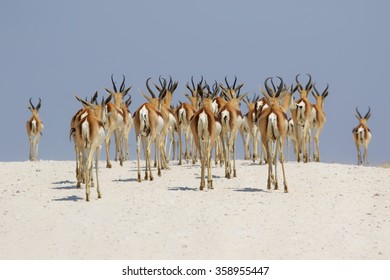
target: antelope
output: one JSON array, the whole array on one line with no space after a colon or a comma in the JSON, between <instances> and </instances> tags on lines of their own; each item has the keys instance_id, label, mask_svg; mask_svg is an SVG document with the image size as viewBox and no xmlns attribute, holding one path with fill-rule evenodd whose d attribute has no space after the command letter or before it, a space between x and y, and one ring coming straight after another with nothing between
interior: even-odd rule
<instances>
[{"instance_id":1,"label":"antelope","mask_svg":"<svg viewBox=\"0 0 390 280\"><path fill-rule=\"evenodd\" d=\"M151 89L149 85L149 80L152 78L148 78L146 82L146 86L151 96L152 97L148 97L145 93L141 92L143 96L147 99L152 106L161 113L164 121L164 125L161 132L161 137L155 138L154 141L159 141L162 143L156 143L156 147L158 146L162 146L167 135L168 131L171 126L176 126L176 119L175 115L170 106L166 105L164 100L167 93L171 94L171 90L167 87L165 78L163 83L161 84L161 88L156 85L155 86L159 92L159 97L157 98L155 94ZM159 151L161 155L162 168L169 169L167 158L165 150L161 148ZM157 148L155 151L155 168L157 165Z\"/></svg>"},{"instance_id":2,"label":"antelope","mask_svg":"<svg viewBox=\"0 0 390 280\"><path fill-rule=\"evenodd\" d=\"M353 136L358 155L358 165L367 164L369 164L368 159L368 146L370 142L372 136L370 130L367 125L367 121L368 121L371 115L371 111L370 106L368 111L363 118L359 111L357 107L356 108L356 112L355 116L359 121L359 125L355 127L352 131ZM363 159L362 160L360 148L363 145L364 149Z\"/></svg>"},{"instance_id":3,"label":"antelope","mask_svg":"<svg viewBox=\"0 0 390 280\"><path fill-rule=\"evenodd\" d=\"M125 88L125 77L123 74L123 80L118 92L115 83L113 79L113 75L111 75L111 81L113 86L114 92L106 88L105 89L114 99L114 103L111 102L107 104L108 116L109 114L107 125L108 129L105 141L106 151L106 167L111 169L112 165L110 159L109 147L110 145L110 139L113 132L114 132L116 148L116 158L120 157L119 158L120 164L122 167L124 158L123 153L123 144L125 131L125 127L130 120L125 117L129 116L125 114L122 108L124 103L123 99L132 87Z\"/></svg>"},{"instance_id":4,"label":"antelope","mask_svg":"<svg viewBox=\"0 0 390 280\"><path fill-rule=\"evenodd\" d=\"M217 81L215 81L212 87L212 89L205 81L205 87L208 91L207 95L203 93L204 88L200 87L198 89L199 92L202 91L203 97L203 107L208 109L213 112L216 124L216 133L214 145L215 147L215 165L218 165L218 159L221 167L222 166L224 162L224 157L222 143L221 139L222 137L222 124L218 116L218 110L216 110L215 104L216 97L219 93L220 88ZM225 99L224 102L226 103Z\"/></svg>"},{"instance_id":5,"label":"antelope","mask_svg":"<svg viewBox=\"0 0 390 280\"><path fill-rule=\"evenodd\" d=\"M167 90L163 90L165 91L160 92L157 108L150 103L145 103L140 106L135 112L133 117L137 147L138 171L138 182L141 182L140 155L140 151L141 141L143 147L145 163L146 163L145 171L145 175L144 179L146 180L150 179L152 182L153 178L154 180L151 168L151 146L154 141L156 142L155 148L157 152L157 156L158 162L157 166L158 170L158 176L161 176L160 158L160 151L162 147L161 143L162 131L166 125L163 116L161 112L162 101Z\"/></svg>"},{"instance_id":6,"label":"antelope","mask_svg":"<svg viewBox=\"0 0 390 280\"><path fill-rule=\"evenodd\" d=\"M38 152L38 144L40 137L42 134L44 127L43 123L40 118L38 114L39 111L41 106L41 100L39 97L39 101L36 107L32 104L32 98L29 99L30 106L27 108L31 111L32 115L26 123L26 126L27 134L29 138L30 145L29 158L30 161L35 161L37 160Z\"/></svg>"},{"instance_id":7,"label":"antelope","mask_svg":"<svg viewBox=\"0 0 390 280\"><path fill-rule=\"evenodd\" d=\"M182 139L182 135L184 132L185 140L185 150L184 157L187 162L188 163L190 156L188 151L189 137L193 138L192 137L192 134L188 133L190 132L190 120L192 117L196 112L195 108L191 105L187 103L182 103L176 110L176 114L178 121L179 146L179 160L178 165L182 165L183 149Z\"/></svg>"},{"instance_id":8,"label":"antelope","mask_svg":"<svg viewBox=\"0 0 390 280\"><path fill-rule=\"evenodd\" d=\"M314 157L314 161L318 162L320 161L319 138L324 126L325 122L326 122L326 118L325 114L323 110L323 105L324 99L328 96L329 92L328 93L329 83L327 86L324 91L320 94L317 89L314 83L313 85L313 89L312 93L316 100L316 104L312 106L312 115L310 127L313 132L311 133L314 137L315 144L313 156ZM314 130L317 130L315 134L315 136L314 134Z\"/></svg>"},{"instance_id":9,"label":"antelope","mask_svg":"<svg viewBox=\"0 0 390 280\"><path fill-rule=\"evenodd\" d=\"M129 143L128 138L131 128L133 124L133 121L131 112L129 111L129 107L131 104L132 102L131 97L130 95L128 99L127 99L122 107L122 111L124 112L125 119L128 119L127 123L125 125L124 131L124 135L125 155L125 160L130 160Z\"/></svg>"},{"instance_id":10,"label":"antelope","mask_svg":"<svg viewBox=\"0 0 390 280\"><path fill-rule=\"evenodd\" d=\"M98 174L98 165L101 147L101 145L105 139L105 129L100 117L97 117L94 111L96 106L88 102L83 100L76 96L77 100L86 106L83 113L80 115L78 120L71 132L75 141L77 148L81 155L81 161L80 172L86 184L86 201L90 201L90 189L92 181L92 162L95 154L95 159L96 181L98 198L102 197L100 189ZM102 101L101 108L106 105L104 99ZM100 112L106 110L99 110Z\"/></svg>"},{"instance_id":11,"label":"antelope","mask_svg":"<svg viewBox=\"0 0 390 280\"><path fill-rule=\"evenodd\" d=\"M227 82L226 76L225 79L227 88L220 84L221 89L223 94L228 101L219 111L218 115L221 121L222 125L222 140L224 149L225 157L225 177L229 179L231 178L232 168L232 164L230 158L230 154L233 153L233 177L237 177L236 170L236 138L237 132L242 124L243 120L243 117L240 110L240 102L247 94L240 96L240 90L243 84L235 87L237 79L236 76L232 87Z\"/></svg>"},{"instance_id":12,"label":"antelope","mask_svg":"<svg viewBox=\"0 0 390 280\"><path fill-rule=\"evenodd\" d=\"M194 81L193 76L192 75L191 80L192 88L187 82L186 87L189 91L190 91L191 95L187 94L184 95L188 98L193 109L193 111L192 115L198 110L200 106L199 102L200 100L198 92L198 87L199 85L202 89L206 88L207 84L203 85L203 83L204 79L202 75L201 78L200 83L199 81L196 87ZM186 150L184 156L188 164L189 159L192 157L192 161L194 165L195 164L197 159L197 155L196 146L193 142L193 136L190 132L189 134L190 128L188 124L185 135L186 145ZM187 117L187 123L189 123L189 121L190 117L188 115ZM180 163L182 155L180 155L179 160ZM178 136L180 137L179 141L181 141L181 134ZM187 147L189 145L189 151Z\"/></svg>"},{"instance_id":13,"label":"antelope","mask_svg":"<svg viewBox=\"0 0 390 280\"><path fill-rule=\"evenodd\" d=\"M97 96L98 96L97 90L89 103L86 99L85 101L80 101L84 107L76 112L74 116L72 117L71 122L70 137L72 137L75 145L76 163L76 168L77 188L80 188L82 182L85 183L85 178L83 175L82 165L80 164L82 160L82 151L77 144L76 134L75 133L77 126L81 121L84 118L91 112L86 110L88 109L92 110L96 118L102 121L104 127L106 126L108 114L107 111L107 103L111 101L112 95L110 95L105 101L103 97L100 105L96 103ZM91 177L91 184L93 187L93 181ZM78 97L75 98L78 100Z\"/></svg>"},{"instance_id":14,"label":"antelope","mask_svg":"<svg viewBox=\"0 0 390 280\"><path fill-rule=\"evenodd\" d=\"M191 129L194 139L196 145L200 154L201 168L201 175L200 190L204 190L205 186L205 169L207 165L208 176L207 185L208 189L213 189L213 183L211 171L211 158L212 148L215 141L216 133L217 133L216 122L213 112L207 107L203 107L196 112L191 119L190 124ZM203 102L203 93L201 89L199 92L201 99L202 104Z\"/></svg>"},{"instance_id":15,"label":"antelope","mask_svg":"<svg viewBox=\"0 0 390 280\"><path fill-rule=\"evenodd\" d=\"M308 137L312 112L312 106L308 99L308 95L312 88L311 75L307 74L309 76L309 80L304 89L298 80L299 74L296 76L297 88L300 94L300 99L296 103L297 105L296 116L293 116L295 127L295 131L298 144L298 154L297 159L299 163L302 159L302 156L305 163L309 161L309 157L306 144Z\"/></svg>"},{"instance_id":16,"label":"antelope","mask_svg":"<svg viewBox=\"0 0 390 280\"><path fill-rule=\"evenodd\" d=\"M268 108L264 109L263 111L257 112L257 121L261 134L262 142L267 154L268 170L267 189L271 189L271 184L273 184L276 191L278 188L277 163L276 157L280 152L280 160L282 167L283 176L284 192L287 194L288 190L284 166L284 156L283 152L285 139L287 131L287 115L282 110L279 101L286 92L282 93L283 85L283 80L279 76L280 84L276 92L271 90L267 84L268 80L273 79L270 77L265 80L265 87L266 91L261 91L267 100ZM275 175L273 173L272 165L274 165Z\"/></svg>"},{"instance_id":17,"label":"antelope","mask_svg":"<svg viewBox=\"0 0 390 280\"><path fill-rule=\"evenodd\" d=\"M247 98L243 100L247 105L248 107L248 111L246 115L245 113L243 124L241 128L242 134L246 134L244 145L245 153L245 159L250 159L250 154L249 143L250 139L252 139L253 149L252 148L253 153L252 156L253 162L255 162L257 158L258 142L258 128L255 122L255 107L257 102L259 98L255 96L254 97L251 102L247 96ZM244 139L244 136L241 137Z\"/></svg>"}]
</instances>

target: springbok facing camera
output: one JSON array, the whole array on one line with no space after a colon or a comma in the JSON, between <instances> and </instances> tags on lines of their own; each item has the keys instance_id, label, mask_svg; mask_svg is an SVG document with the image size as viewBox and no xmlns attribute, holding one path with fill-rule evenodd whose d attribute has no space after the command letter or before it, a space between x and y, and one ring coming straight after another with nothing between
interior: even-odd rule
<instances>
[{"instance_id":1,"label":"springbok facing camera","mask_svg":"<svg viewBox=\"0 0 390 280\"><path fill-rule=\"evenodd\" d=\"M364 117L363 118L359 111L357 107L356 108L356 113L357 111L356 117L359 121L359 125L355 127L352 131L354 140L358 154L358 165L364 164L368 164L368 146L370 142L372 136L370 130L367 125L367 121L368 121L371 115L371 111L370 106L368 111ZM362 145L364 149L363 159L362 160L360 148Z\"/></svg>"},{"instance_id":2,"label":"springbok facing camera","mask_svg":"<svg viewBox=\"0 0 390 280\"><path fill-rule=\"evenodd\" d=\"M36 107L32 104L32 99L31 97L29 101L30 105L28 108L32 113L32 115L28 121L26 122L26 126L27 134L29 138L30 145L29 160L31 161L35 161L37 160L38 150L38 144L40 137L42 134L44 127L43 123L40 118L38 114L39 110L41 106L41 100L39 97L39 101Z\"/></svg>"}]
</instances>

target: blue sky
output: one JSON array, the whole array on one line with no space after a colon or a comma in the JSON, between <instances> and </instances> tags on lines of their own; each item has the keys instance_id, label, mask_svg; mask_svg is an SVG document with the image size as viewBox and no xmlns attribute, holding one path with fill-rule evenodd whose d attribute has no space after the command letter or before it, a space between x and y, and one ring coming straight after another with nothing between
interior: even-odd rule
<instances>
[{"instance_id":1,"label":"blue sky","mask_svg":"<svg viewBox=\"0 0 390 280\"><path fill-rule=\"evenodd\" d=\"M369 160L374 164L390 160L388 122L381 119L385 116L390 99L388 85L390 58L390 36L389 1L220 1L181 1L177 0L159 1L15 1L2 1L0 12L0 88L3 105L0 114L3 121L0 142L0 161L27 161L29 146L24 124L31 114L27 108L29 97L42 98L41 117L46 128L40 142L39 159L70 160L74 158L73 144L69 142L69 125L72 114L81 107L73 96L90 96L96 91L105 96L104 86L111 88L110 75L120 78L122 74L126 75L127 86L132 85L133 102L130 108L133 112L145 100L136 89L144 90L147 77L171 76L180 83L174 95L174 103L184 99L185 85L193 75L197 78L203 75L208 81L221 80L227 75L231 80L235 74L239 81L244 83L243 92L259 92L258 87L268 76L279 75L288 83L293 82L296 74L310 73L320 90L330 83L329 95L325 102L327 121L320 143L323 162L356 163L356 154L351 132L357 121L353 115L356 105L364 115L368 105L372 107L372 116L368 124L373 134L369 150ZM134 133L133 129L130 136L131 154L135 156ZM244 104L241 111L246 112ZM239 138L238 146L242 146Z\"/></svg>"}]
</instances>

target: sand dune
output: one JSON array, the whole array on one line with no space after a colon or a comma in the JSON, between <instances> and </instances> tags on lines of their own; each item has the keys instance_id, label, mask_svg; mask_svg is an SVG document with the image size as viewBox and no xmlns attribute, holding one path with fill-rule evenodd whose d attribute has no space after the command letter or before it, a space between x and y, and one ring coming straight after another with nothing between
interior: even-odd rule
<instances>
[{"instance_id":1,"label":"sand dune","mask_svg":"<svg viewBox=\"0 0 390 280\"><path fill-rule=\"evenodd\" d=\"M214 167L213 172L215 190L199 191L199 165L176 166L176 162L171 163L171 170L163 171L163 177L155 177L155 181L136 182L136 161L126 162L124 168L115 163L112 169L106 169L101 161L100 176L103 198L98 201L96 191L92 189L92 202L85 202L85 190L75 188L74 161L40 161L36 162L0 162L1 181L0 186L0 259L390 259L390 169L375 167L362 167L338 164L312 163L306 164L286 163L286 172L290 191L287 195L281 190L266 190L266 166L255 165L246 161L238 161L238 177L230 180L224 178L224 168Z\"/></svg>"}]
</instances>

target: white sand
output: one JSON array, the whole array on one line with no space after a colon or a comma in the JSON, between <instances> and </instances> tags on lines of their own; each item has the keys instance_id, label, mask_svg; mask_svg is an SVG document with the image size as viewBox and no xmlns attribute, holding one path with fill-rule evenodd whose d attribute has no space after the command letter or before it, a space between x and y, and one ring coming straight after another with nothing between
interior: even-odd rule
<instances>
[{"instance_id":1,"label":"white sand","mask_svg":"<svg viewBox=\"0 0 390 280\"><path fill-rule=\"evenodd\" d=\"M126 162L124 168L113 162L113 169L106 169L101 161L100 177L103 199L97 200L96 189L92 189L92 199L90 203L85 202L85 189L75 189L74 161L41 161L37 162L0 162L0 259L7 259L390 259L390 169L375 167L361 167L337 164L311 163L307 164L287 163L286 169L290 192L285 195L282 190L266 191L266 166L253 165L248 161L238 161L238 177L230 180L223 178L223 168L213 167L215 190L199 191L199 165L176 166L176 162L171 163L172 169L164 172L152 182L136 182L136 161Z\"/></svg>"}]
</instances>

